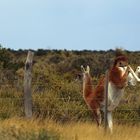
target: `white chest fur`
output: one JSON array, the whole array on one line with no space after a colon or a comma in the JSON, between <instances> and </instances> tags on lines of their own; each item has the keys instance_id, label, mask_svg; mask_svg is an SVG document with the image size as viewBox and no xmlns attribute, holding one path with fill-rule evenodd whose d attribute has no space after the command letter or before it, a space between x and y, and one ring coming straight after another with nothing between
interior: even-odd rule
<instances>
[{"instance_id":1,"label":"white chest fur","mask_svg":"<svg viewBox=\"0 0 140 140\"><path fill-rule=\"evenodd\" d=\"M115 87L113 83L109 82L108 89L108 110L111 111L115 109L117 107L121 100L123 96L124 90L125 89L119 89Z\"/></svg>"},{"instance_id":2,"label":"white chest fur","mask_svg":"<svg viewBox=\"0 0 140 140\"><path fill-rule=\"evenodd\" d=\"M109 82L108 87L108 111L113 111L119 104L122 98L124 93L124 89L119 89L115 87L113 83ZM104 100L101 104L102 108L101 106L101 110L103 110L104 112L105 107L104 109L105 105L105 101Z\"/></svg>"},{"instance_id":3,"label":"white chest fur","mask_svg":"<svg viewBox=\"0 0 140 140\"><path fill-rule=\"evenodd\" d=\"M115 86L112 82L109 82L108 85L108 111L113 111L119 104L122 98L124 93L124 89L120 89ZM125 74L127 67L119 67L120 71L121 69L122 75L123 76ZM105 102L104 100L101 104L102 105L102 109L104 112L104 108Z\"/></svg>"}]
</instances>

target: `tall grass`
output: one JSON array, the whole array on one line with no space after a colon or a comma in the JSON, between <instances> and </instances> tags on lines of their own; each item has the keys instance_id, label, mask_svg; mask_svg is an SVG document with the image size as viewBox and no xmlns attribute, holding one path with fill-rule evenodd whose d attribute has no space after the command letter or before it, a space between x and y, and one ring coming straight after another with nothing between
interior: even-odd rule
<instances>
[{"instance_id":1,"label":"tall grass","mask_svg":"<svg viewBox=\"0 0 140 140\"><path fill-rule=\"evenodd\" d=\"M0 123L0 140L59 140L59 137L58 132L57 132L54 130L48 128L47 125L47 121L45 124L39 120L33 120L35 119L29 120L28 120L20 118L12 118L10 119L1 120Z\"/></svg>"},{"instance_id":2,"label":"tall grass","mask_svg":"<svg viewBox=\"0 0 140 140\"><path fill-rule=\"evenodd\" d=\"M70 122L66 124L58 123L55 122L51 120L47 120L34 119L28 120L20 118L10 118L12 119L8 119L1 121L0 122L0 139L3 140L139 140L140 136L140 131L139 133L140 126L128 125L115 125L113 134L112 134L108 131L105 135L103 128L97 128L95 124L94 123L86 122Z\"/></svg>"},{"instance_id":3,"label":"tall grass","mask_svg":"<svg viewBox=\"0 0 140 140\"><path fill-rule=\"evenodd\" d=\"M97 128L96 125L87 122L85 123L78 123L70 124L66 125L61 128L61 132L62 140L139 140L140 136L140 135L139 131L140 127L136 126L126 125L118 125L114 126L114 131L112 135L109 131L105 134L103 128Z\"/></svg>"}]
</instances>

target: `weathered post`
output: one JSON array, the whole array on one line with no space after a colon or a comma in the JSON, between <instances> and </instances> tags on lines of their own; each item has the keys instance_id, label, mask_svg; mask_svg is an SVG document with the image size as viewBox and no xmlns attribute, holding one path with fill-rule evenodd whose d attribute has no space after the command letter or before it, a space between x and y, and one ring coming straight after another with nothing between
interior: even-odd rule
<instances>
[{"instance_id":1,"label":"weathered post","mask_svg":"<svg viewBox=\"0 0 140 140\"><path fill-rule=\"evenodd\" d=\"M104 93L105 97L105 104L104 117L104 126L105 132L106 132L108 124L107 116L108 108L108 85L109 77L108 70L106 71L105 80L104 90L105 88L104 92L106 93Z\"/></svg>"},{"instance_id":2,"label":"weathered post","mask_svg":"<svg viewBox=\"0 0 140 140\"><path fill-rule=\"evenodd\" d=\"M30 51L29 50L25 64L24 79L24 103L25 115L27 118L31 118L32 116L32 100L31 87L32 75L31 73L32 69L32 65L34 53Z\"/></svg>"}]
</instances>

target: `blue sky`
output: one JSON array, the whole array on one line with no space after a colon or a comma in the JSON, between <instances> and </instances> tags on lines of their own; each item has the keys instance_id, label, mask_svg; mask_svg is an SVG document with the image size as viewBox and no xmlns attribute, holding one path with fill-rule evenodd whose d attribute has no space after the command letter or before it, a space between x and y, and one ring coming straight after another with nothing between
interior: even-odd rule
<instances>
[{"instance_id":1,"label":"blue sky","mask_svg":"<svg viewBox=\"0 0 140 140\"><path fill-rule=\"evenodd\" d=\"M115 47L122 47L128 50L140 50L140 0L0 0L0 42L2 46L14 49L37 49L41 48L48 49L57 49L80 50L86 49L91 50L102 50L115 49Z\"/></svg>"}]
</instances>

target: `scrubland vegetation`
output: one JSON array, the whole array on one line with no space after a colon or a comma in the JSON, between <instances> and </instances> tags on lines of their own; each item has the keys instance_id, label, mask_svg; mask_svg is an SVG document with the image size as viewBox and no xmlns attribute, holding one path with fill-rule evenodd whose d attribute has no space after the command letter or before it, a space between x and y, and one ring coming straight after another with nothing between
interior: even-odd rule
<instances>
[{"instance_id":1,"label":"scrubland vegetation","mask_svg":"<svg viewBox=\"0 0 140 140\"><path fill-rule=\"evenodd\" d=\"M32 75L33 116L34 119L29 121L24 118L23 91L24 64L26 59L27 51L25 50L18 50L18 51L7 49L0 47L0 119L1 123L0 128L0 139L12 138L15 139L36 139L43 140L47 139L82 140L98 139L103 140L110 139L114 140L121 139L127 140L138 139L140 136L139 130L140 114L140 83L135 87L126 87L124 99L118 108L113 112L115 124L115 131L112 136L110 134L104 135L103 130L99 131L94 124L92 120L92 116L85 103L82 96L82 75L80 67L82 65L89 65L91 69L91 74L93 78L93 85L96 85L100 76L102 76L112 63L113 58L115 57L115 53L113 50L103 51L86 51L88 50L80 51L54 50L39 50L35 51L34 61ZM140 63L140 52L133 52L125 51L126 55L128 56L130 65L135 69Z\"/></svg>"}]
</instances>

